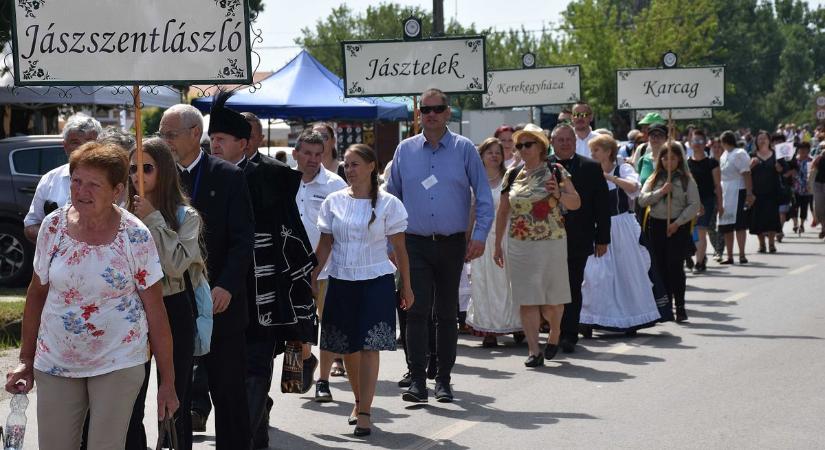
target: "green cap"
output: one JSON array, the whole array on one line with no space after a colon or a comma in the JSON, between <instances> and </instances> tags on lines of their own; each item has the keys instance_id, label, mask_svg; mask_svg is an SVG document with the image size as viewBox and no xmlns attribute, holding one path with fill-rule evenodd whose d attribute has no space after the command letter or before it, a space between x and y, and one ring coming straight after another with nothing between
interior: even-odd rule
<instances>
[{"instance_id":1,"label":"green cap","mask_svg":"<svg viewBox=\"0 0 825 450\"><path fill-rule=\"evenodd\" d=\"M640 125L645 125L664 124L665 120L661 116L661 115L657 113L652 112L645 115L638 123Z\"/></svg>"}]
</instances>

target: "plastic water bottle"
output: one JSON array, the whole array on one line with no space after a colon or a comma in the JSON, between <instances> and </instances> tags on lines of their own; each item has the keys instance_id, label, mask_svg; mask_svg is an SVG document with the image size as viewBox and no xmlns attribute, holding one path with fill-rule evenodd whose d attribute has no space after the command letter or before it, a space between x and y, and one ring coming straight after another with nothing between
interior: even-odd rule
<instances>
[{"instance_id":1,"label":"plastic water bottle","mask_svg":"<svg viewBox=\"0 0 825 450\"><path fill-rule=\"evenodd\" d=\"M25 433L27 418L25 412L29 402L26 394L15 394L10 403L10 412L6 421L4 447L5 450L22 450Z\"/></svg>"}]
</instances>

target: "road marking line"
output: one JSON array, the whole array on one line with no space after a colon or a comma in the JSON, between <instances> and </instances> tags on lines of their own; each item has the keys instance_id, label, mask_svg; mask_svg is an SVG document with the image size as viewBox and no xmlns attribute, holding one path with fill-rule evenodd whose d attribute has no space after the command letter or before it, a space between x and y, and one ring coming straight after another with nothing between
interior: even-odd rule
<instances>
[{"instance_id":1,"label":"road marking line","mask_svg":"<svg viewBox=\"0 0 825 450\"><path fill-rule=\"evenodd\" d=\"M609 360L614 358L615 356L629 352L629 351L646 343L652 338L648 337L642 339L634 340L632 343L635 345L630 345L627 343L621 343L598 355L593 359L600 360Z\"/></svg>"},{"instance_id":2,"label":"road marking line","mask_svg":"<svg viewBox=\"0 0 825 450\"><path fill-rule=\"evenodd\" d=\"M788 272L788 275L794 275L803 273L816 267L816 264L808 264L795 269Z\"/></svg>"},{"instance_id":3,"label":"road marking line","mask_svg":"<svg viewBox=\"0 0 825 450\"><path fill-rule=\"evenodd\" d=\"M742 299L750 295L746 292L739 292L721 301L724 301L722 302L732 303Z\"/></svg>"},{"instance_id":4,"label":"road marking line","mask_svg":"<svg viewBox=\"0 0 825 450\"><path fill-rule=\"evenodd\" d=\"M436 446L441 446L442 442L439 441L450 439L460 434L485 421L489 416L472 416L465 419L457 420L453 423L437 431L431 435L423 438L417 443L405 448L411 450L426 450Z\"/></svg>"}]
</instances>

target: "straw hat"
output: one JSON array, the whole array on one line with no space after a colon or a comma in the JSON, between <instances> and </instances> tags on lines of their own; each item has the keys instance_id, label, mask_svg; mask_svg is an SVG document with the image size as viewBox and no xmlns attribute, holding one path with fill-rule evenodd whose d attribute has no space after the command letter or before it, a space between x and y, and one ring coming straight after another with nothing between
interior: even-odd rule
<instances>
[{"instance_id":1,"label":"straw hat","mask_svg":"<svg viewBox=\"0 0 825 450\"><path fill-rule=\"evenodd\" d=\"M531 123L526 125L523 129L515 132L512 137L514 142L518 143L519 138L522 136L528 135L535 138L539 142L542 144L545 151L549 148L550 141L542 128L534 124Z\"/></svg>"}]
</instances>

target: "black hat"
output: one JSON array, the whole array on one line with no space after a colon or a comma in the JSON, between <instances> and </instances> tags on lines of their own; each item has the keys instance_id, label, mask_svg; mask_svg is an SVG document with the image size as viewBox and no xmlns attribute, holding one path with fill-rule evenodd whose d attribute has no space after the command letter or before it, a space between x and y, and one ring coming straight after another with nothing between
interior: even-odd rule
<instances>
[{"instance_id":1,"label":"black hat","mask_svg":"<svg viewBox=\"0 0 825 450\"><path fill-rule=\"evenodd\" d=\"M668 128L663 124L655 124L648 129L648 135L650 135L654 133L654 132L658 132L665 136L665 137L668 136Z\"/></svg>"},{"instance_id":2,"label":"black hat","mask_svg":"<svg viewBox=\"0 0 825 450\"><path fill-rule=\"evenodd\" d=\"M219 132L228 134L240 139L249 139L251 134L251 124L245 119L243 115L236 111L225 107L226 101L232 96L231 92L220 90L215 96L210 111L210 116L208 134Z\"/></svg>"}]
</instances>

